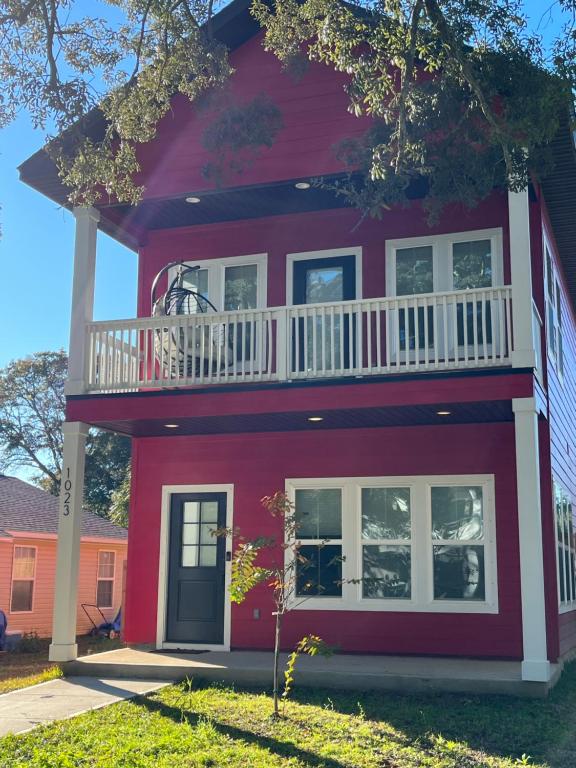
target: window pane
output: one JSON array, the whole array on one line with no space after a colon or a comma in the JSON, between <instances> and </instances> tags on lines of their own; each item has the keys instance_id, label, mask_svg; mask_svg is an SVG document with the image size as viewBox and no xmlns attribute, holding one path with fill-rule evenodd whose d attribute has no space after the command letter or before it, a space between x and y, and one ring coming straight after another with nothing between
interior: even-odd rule
<instances>
[{"instance_id":1,"label":"window pane","mask_svg":"<svg viewBox=\"0 0 576 768\"><path fill-rule=\"evenodd\" d=\"M409 599L411 595L411 550L409 546L363 546L363 598Z\"/></svg>"},{"instance_id":2,"label":"window pane","mask_svg":"<svg viewBox=\"0 0 576 768\"><path fill-rule=\"evenodd\" d=\"M209 522L213 523L217 523L218 515L218 502L201 502L201 508L202 522L205 523Z\"/></svg>"},{"instance_id":3,"label":"window pane","mask_svg":"<svg viewBox=\"0 0 576 768\"><path fill-rule=\"evenodd\" d=\"M341 538L342 528L341 489L303 489L296 491L295 500L296 517L298 525L297 538L319 539Z\"/></svg>"},{"instance_id":4,"label":"window pane","mask_svg":"<svg viewBox=\"0 0 576 768\"><path fill-rule=\"evenodd\" d=\"M24 547L16 546L14 550L13 575L12 579L33 579L34 576L36 550L32 547Z\"/></svg>"},{"instance_id":5,"label":"window pane","mask_svg":"<svg viewBox=\"0 0 576 768\"><path fill-rule=\"evenodd\" d=\"M252 309L257 307L257 265L251 265L235 266L225 267L225 286L224 309L228 311L235 311L245 309Z\"/></svg>"},{"instance_id":6,"label":"window pane","mask_svg":"<svg viewBox=\"0 0 576 768\"><path fill-rule=\"evenodd\" d=\"M547 282L548 296L552 302L554 298L553 277L551 255L547 247L545 248L546 256L546 266Z\"/></svg>"},{"instance_id":7,"label":"window pane","mask_svg":"<svg viewBox=\"0 0 576 768\"><path fill-rule=\"evenodd\" d=\"M492 286L491 240L482 240L480 241L453 243L453 284L454 290L461 290L488 287Z\"/></svg>"},{"instance_id":8,"label":"window pane","mask_svg":"<svg viewBox=\"0 0 576 768\"><path fill-rule=\"evenodd\" d=\"M113 584L113 580L99 580L97 586L97 598L96 602L98 607L112 607Z\"/></svg>"},{"instance_id":9,"label":"window pane","mask_svg":"<svg viewBox=\"0 0 576 768\"><path fill-rule=\"evenodd\" d=\"M182 532L182 543L185 545L193 545L198 544L199 526L196 524L184 524Z\"/></svg>"},{"instance_id":10,"label":"window pane","mask_svg":"<svg viewBox=\"0 0 576 768\"><path fill-rule=\"evenodd\" d=\"M114 552L100 551L98 558L98 578L114 578L115 553Z\"/></svg>"},{"instance_id":11,"label":"window pane","mask_svg":"<svg viewBox=\"0 0 576 768\"><path fill-rule=\"evenodd\" d=\"M200 547L200 566L205 566L211 567L216 565L217 555L217 546L212 546L205 545Z\"/></svg>"},{"instance_id":12,"label":"window pane","mask_svg":"<svg viewBox=\"0 0 576 768\"><path fill-rule=\"evenodd\" d=\"M337 301L343 301L343 277L344 271L342 266L333 266L322 268L314 268L307 270L306 275L305 290L306 304L315 303Z\"/></svg>"},{"instance_id":13,"label":"window pane","mask_svg":"<svg viewBox=\"0 0 576 768\"><path fill-rule=\"evenodd\" d=\"M12 584L11 609L12 612L25 611L32 611L33 581L13 581Z\"/></svg>"},{"instance_id":14,"label":"window pane","mask_svg":"<svg viewBox=\"0 0 576 768\"><path fill-rule=\"evenodd\" d=\"M217 542L215 536L213 533L216 529L215 523L207 523L201 525L201 529L200 540L201 544L209 544L213 545Z\"/></svg>"},{"instance_id":15,"label":"window pane","mask_svg":"<svg viewBox=\"0 0 576 768\"><path fill-rule=\"evenodd\" d=\"M404 248L396 250L396 295L409 295L433 292L433 251L432 246L422 246L424 247Z\"/></svg>"},{"instance_id":16,"label":"window pane","mask_svg":"<svg viewBox=\"0 0 576 768\"><path fill-rule=\"evenodd\" d=\"M554 355L556 352L556 332L554 318L554 311L553 307L551 303L548 304L548 322L547 326L548 344L549 348Z\"/></svg>"},{"instance_id":17,"label":"window pane","mask_svg":"<svg viewBox=\"0 0 576 768\"><path fill-rule=\"evenodd\" d=\"M483 537L483 492L481 486L450 486L446 487L432 487L431 492L432 520L432 539L447 539L466 540L479 539Z\"/></svg>"},{"instance_id":18,"label":"window pane","mask_svg":"<svg viewBox=\"0 0 576 768\"><path fill-rule=\"evenodd\" d=\"M446 599L467 600L485 600L484 551L484 546L433 546L434 572L434 598L438 600Z\"/></svg>"},{"instance_id":19,"label":"window pane","mask_svg":"<svg viewBox=\"0 0 576 768\"><path fill-rule=\"evenodd\" d=\"M411 534L410 488L362 488L362 537L368 539L409 539Z\"/></svg>"},{"instance_id":20,"label":"window pane","mask_svg":"<svg viewBox=\"0 0 576 768\"><path fill-rule=\"evenodd\" d=\"M192 546L184 545L182 548L182 558L181 563L182 567L194 567L198 566L199 558L199 546Z\"/></svg>"},{"instance_id":21,"label":"window pane","mask_svg":"<svg viewBox=\"0 0 576 768\"><path fill-rule=\"evenodd\" d=\"M298 554L296 580L297 584L296 592L297 596L335 596L340 597L342 593L342 546L330 545L323 546L313 545L304 545L299 548Z\"/></svg>"},{"instance_id":22,"label":"window pane","mask_svg":"<svg viewBox=\"0 0 576 768\"><path fill-rule=\"evenodd\" d=\"M204 296L208 295L208 268L203 268L194 272L190 272L185 275L183 279L183 285L186 289L191 290Z\"/></svg>"},{"instance_id":23,"label":"window pane","mask_svg":"<svg viewBox=\"0 0 576 768\"><path fill-rule=\"evenodd\" d=\"M199 523L199 508L200 506L199 502L185 502L184 504L183 523Z\"/></svg>"}]
</instances>

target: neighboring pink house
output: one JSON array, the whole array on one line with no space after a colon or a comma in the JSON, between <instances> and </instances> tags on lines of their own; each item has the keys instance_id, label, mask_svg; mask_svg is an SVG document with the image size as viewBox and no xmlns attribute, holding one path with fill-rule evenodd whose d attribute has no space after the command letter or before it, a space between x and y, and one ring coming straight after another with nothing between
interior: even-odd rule
<instances>
[{"instance_id":1,"label":"neighboring pink house","mask_svg":"<svg viewBox=\"0 0 576 768\"><path fill-rule=\"evenodd\" d=\"M44 491L14 477L0 475L0 608L8 617L8 631L35 632L42 637L51 637L56 563L58 516L58 499ZM81 607L81 603L99 605L107 619L113 619L122 602L124 564L126 559L127 533L125 529L86 511L82 523L78 596L77 634L86 634L92 627ZM93 608L92 612L97 618L98 612Z\"/></svg>"}]
</instances>

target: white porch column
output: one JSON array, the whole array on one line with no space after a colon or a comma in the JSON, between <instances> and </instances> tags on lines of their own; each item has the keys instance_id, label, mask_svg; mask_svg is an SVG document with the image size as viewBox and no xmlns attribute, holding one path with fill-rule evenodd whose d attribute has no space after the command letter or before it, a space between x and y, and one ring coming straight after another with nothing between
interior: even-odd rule
<instances>
[{"instance_id":1,"label":"white porch column","mask_svg":"<svg viewBox=\"0 0 576 768\"><path fill-rule=\"evenodd\" d=\"M52 642L49 649L49 657L51 661L61 662L73 660L77 657L76 630L77 610L77 592L84 483L85 447L89 426L81 422L65 422L63 426L64 438L62 476L59 503L59 517L57 559L54 602Z\"/></svg>"},{"instance_id":2,"label":"white porch column","mask_svg":"<svg viewBox=\"0 0 576 768\"><path fill-rule=\"evenodd\" d=\"M538 428L538 417L535 398L516 398L512 400L515 423L516 460L520 556L523 647L522 680L546 682L550 679L550 663L548 659L547 647L542 528Z\"/></svg>"},{"instance_id":3,"label":"white porch column","mask_svg":"<svg viewBox=\"0 0 576 768\"><path fill-rule=\"evenodd\" d=\"M528 188L518 192L508 192L512 305L512 313L514 348L512 356L513 367L535 368L537 363L534 346L533 323L533 304L529 218L529 205Z\"/></svg>"},{"instance_id":4,"label":"white porch column","mask_svg":"<svg viewBox=\"0 0 576 768\"><path fill-rule=\"evenodd\" d=\"M74 212L76 224L70 336L68 378L66 386L66 395L83 393L86 365L85 325L93 319L93 312L95 281L97 227L100 215L96 209L88 207L75 207Z\"/></svg>"}]
</instances>

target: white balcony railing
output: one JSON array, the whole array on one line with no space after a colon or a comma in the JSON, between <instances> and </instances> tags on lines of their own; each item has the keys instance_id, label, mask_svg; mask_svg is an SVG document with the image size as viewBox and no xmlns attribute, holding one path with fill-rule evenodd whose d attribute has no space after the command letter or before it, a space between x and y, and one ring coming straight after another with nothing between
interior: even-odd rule
<instances>
[{"instance_id":1,"label":"white balcony railing","mask_svg":"<svg viewBox=\"0 0 576 768\"><path fill-rule=\"evenodd\" d=\"M418 371L447 370L510 365L512 352L511 287L502 287L417 295L211 314L200 314L88 323L87 327L86 392L104 392L231 383L375 375Z\"/></svg>"}]
</instances>

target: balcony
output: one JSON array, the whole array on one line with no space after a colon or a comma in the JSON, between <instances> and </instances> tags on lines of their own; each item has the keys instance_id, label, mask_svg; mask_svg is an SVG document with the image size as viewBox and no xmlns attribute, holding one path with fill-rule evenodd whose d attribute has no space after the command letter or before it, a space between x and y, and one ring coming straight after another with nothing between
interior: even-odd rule
<instances>
[{"instance_id":1,"label":"balcony","mask_svg":"<svg viewBox=\"0 0 576 768\"><path fill-rule=\"evenodd\" d=\"M102 393L247 383L326 379L509 366L513 350L511 286L492 288L219 313L166 316L104 322L86 323L84 393Z\"/></svg>"}]
</instances>

